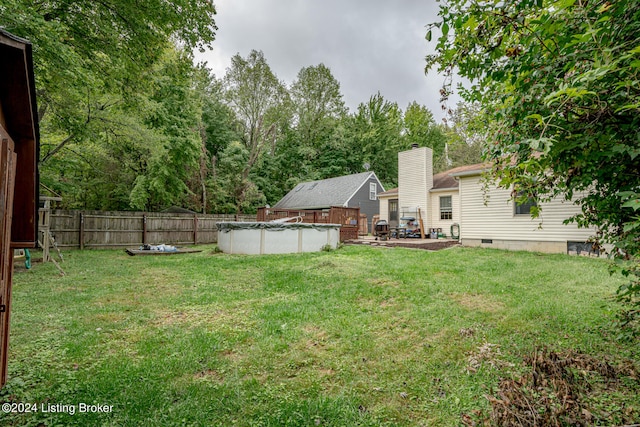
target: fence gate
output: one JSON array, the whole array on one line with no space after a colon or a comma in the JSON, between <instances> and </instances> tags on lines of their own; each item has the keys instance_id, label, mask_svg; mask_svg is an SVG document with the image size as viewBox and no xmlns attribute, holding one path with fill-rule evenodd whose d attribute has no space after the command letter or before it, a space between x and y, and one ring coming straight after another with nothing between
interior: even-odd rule
<instances>
[{"instance_id":1,"label":"fence gate","mask_svg":"<svg viewBox=\"0 0 640 427\"><path fill-rule=\"evenodd\" d=\"M12 274L13 268L13 251L11 247L11 227L13 211L13 201L16 167L16 156L13 142L4 131L0 124L0 135L1 139L0 154L0 225L2 233L0 239L0 387L6 382L7 372L7 353L8 349Z\"/></svg>"}]
</instances>

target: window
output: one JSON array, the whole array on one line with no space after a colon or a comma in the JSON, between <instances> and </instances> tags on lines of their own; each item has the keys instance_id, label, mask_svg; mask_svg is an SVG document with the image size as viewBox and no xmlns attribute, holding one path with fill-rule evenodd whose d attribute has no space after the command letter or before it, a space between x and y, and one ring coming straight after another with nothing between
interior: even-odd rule
<instances>
[{"instance_id":1,"label":"window","mask_svg":"<svg viewBox=\"0 0 640 427\"><path fill-rule=\"evenodd\" d=\"M452 196L442 196L438 199L440 199L440 219L443 220L451 220L452 218Z\"/></svg>"},{"instance_id":2,"label":"window","mask_svg":"<svg viewBox=\"0 0 640 427\"><path fill-rule=\"evenodd\" d=\"M370 192L369 196L370 200L376 200L377 198L377 184L375 183L370 183Z\"/></svg>"},{"instance_id":3,"label":"window","mask_svg":"<svg viewBox=\"0 0 640 427\"><path fill-rule=\"evenodd\" d=\"M525 201L522 200L523 193L519 192L518 193L514 202L514 211L515 215L530 215L532 208L538 206L534 199L529 198Z\"/></svg>"}]
</instances>

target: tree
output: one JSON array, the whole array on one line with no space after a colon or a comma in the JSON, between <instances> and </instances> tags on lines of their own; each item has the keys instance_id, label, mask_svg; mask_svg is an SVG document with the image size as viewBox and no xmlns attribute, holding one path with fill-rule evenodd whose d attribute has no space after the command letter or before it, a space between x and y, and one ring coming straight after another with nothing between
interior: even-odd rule
<instances>
[{"instance_id":1,"label":"tree","mask_svg":"<svg viewBox=\"0 0 640 427\"><path fill-rule=\"evenodd\" d=\"M292 119L290 128L276 151L277 163L282 167L275 167L271 170L279 174L278 169L288 174L278 179L284 187L290 189L301 180L323 179L345 174L344 164L336 159L328 160L338 152L344 152L341 148L344 142L339 135L340 124L347 112L340 90L340 84L331 73L330 69L322 64L302 68L290 88Z\"/></svg>"},{"instance_id":2,"label":"tree","mask_svg":"<svg viewBox=\"0 0 640 427\"><path fill-rule=\"evenodd\" d=\"M270 148L271 152L275 151L276 143L290 115L288 93L283 83L279 81L268 65L262 52L252 50L245 60L238 54L231 58L231 65L224 76L225 98L231 109L235 112L241 127L242 143L249 154L238 183L249 185L249 175L266 149ZM248 187L235 192L238 197L237 201L238 213L246 201L242 199L247 193Z\"/></svg>"},{"instance_id":3,"label":"tree","mask_svg":"<svg viewBox=\"0 0 640 427\"><path fill-rule=\"evenodd\" d=\"M220 158L218 168L218 176L214 184L217 191L215 192L216 204L221 208L221 212L226 213L255 212L259 206L263 206L266 202L264 195L260 192L255 183L250 179L249 175L245 175L246 167L250 154L245 144L238 141L234 141L225 148L220 154Z\"/></svg>"},{"instance_id":4,"label":"tree","mask_svg":"<svg viewBox=\"0 0 640 427\"><path fill-rule=\"evenodd\" d=\"M331 73L330 69L323 64L302 68L299 72L296 80L292 85L290 91L295 117L295 125L302 139L307 145L318 146L320 140L324 139L327 133L331 133L335 127L335 122L343 117L347 112L340 90L340 84Z\"/></svg>"},{"instance_id":5,"label":"tree","mask_svg":"<svg viewBox=\"0 0 640 427\"><path fill-rule=\"evenodd\" d=\"M486 127L482 119L482 111L480 103L471 104L460 102L457 106L451 113L449 120L447 120L447 135L449 167L454 167L479 163L482 161L482 152L486 138Z\"/></svg>"},{"instance_id":6,"label":"tree","mask_svg":"<svg viewBox=\"0 0 640 427\"><path fill-rule=\"evenodd\" d=\"M175 50L168 50L164 59L158 63L150 77L153 81L154 90L146 101L146 114L145 123L149 128L157 130L164 138L155 156L147 160L147 170L136 178L136 183L132 191L131 206L137 209L160 209L175 204L184 205L188 196L191 192L187 183L192 176L197 175L198 161L201 154L201 142L199 130L199 122L201 115L200 100L194 89L194 71L190 56Z\"/></svg>"},{"instance_id":7,"label":"tree","mask_svg":"<svg viewBox=\"0 0 640 427\"><path fill-rule=\"evenodd\" d=\"M450 166L445 149L447 138L441 126L437 125L430 110L414 101L408 105L403 117L404 135L404 147L409 147L416 144L421 147L428 147L433 150L434 162L434 167L439 171L445 170Z\"/></svg>"},{"instance_id":8,"label":"tree","mask_svg":"<svg viewBox=\"0 0 640 427\"><path fill-rule=\"evenodd\" d=\"M125 98L147 84L146 73L161 57L166 48L178 42L186 51L211 45L216 29L213 17L215 9L210 0L144 0L133 2L126 0L112 0L108 2L95 2L90 0L37 2L22 0L6 0L0 8L0 21L7 31L30 40L34 47L34 67L38 97L40 122L44 124L42 162L46 162L69 142L87 140L90 133L86 128L95 117L96 107L105 104L99 99L106 93ZM59 135L54 144L49 138L49 132Z\"/></svg>"},{"instance_id":9,"label":"tree","mask_svg":"<svg viewBox=\"0 0 640 427\"><path fill-rule=\"evenodd\" d=\"M482 102L487 119L489 144L487 158L493 162L493 174L503 186L515 186L528 197L543 200L556 196L569 200L576 197L583 212L571 219L581 225L594 225L601 231L603 240L613 243L615 257L637 260L640 253L640 153L638 131L640 127L640 44L640 3L634 0L554 0L486 1L451 0L440 7L440 21L432 25L427 34L429 40L434 30L440 30L435 54L427 58L427 69L434 67L450 75L456 72L471 81L472 86L461 92L469 102ZM621 289L621 293L635 299L636 316L640 315L640 273L636 264L626 269L627 274L636 275L632 284ZM452 88L448 86L442 89L445 96Z\"/></svg>"},{"instance_id":10,"label":"tree","mask_svg":"<svg viewBox=\"0 0 640 427\"><path fill-rule=\"evenodd\" d=\"M348 120L346 136L350 150L349 157L354 169L351 173L362 172L362 164L368 164L385 186L394 187L397 183L398 170L397 165L397 154L402 148L402 134L403 126L402 113L397 104L385 100L382 94L378 93L370 98L368 102L359 104L357 113Z\"/></svg>"}]
</instances>

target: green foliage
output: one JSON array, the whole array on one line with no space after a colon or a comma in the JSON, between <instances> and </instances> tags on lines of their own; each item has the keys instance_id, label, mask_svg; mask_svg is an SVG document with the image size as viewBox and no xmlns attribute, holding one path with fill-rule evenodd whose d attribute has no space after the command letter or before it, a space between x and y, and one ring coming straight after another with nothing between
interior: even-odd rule
<instances>
[{"instance_id":1,"label":"green foliage","mask_svg":"<svg viewBox=\"0 0 640 427\"><path fill-rule=\"evenodd\" d=\"M473 84L462 93L468 100L482 102L487 117L489 145L485 156L494 163L493 174L503 186L515 185L533 198L544 200L557 196L568 200L577 199L583 212L569 220L584 226L596 226L601 232L600 240L615 244L614 256L638 259L639 218L628 195L640 189L640 158L638 149L640 120L640 48L637 35L640 31L640 3L633 0L621 0L616 2L559 0L547 1L489 2L454 0L440 7L441 21L432 25L430 31L438 28L441 32L436 45L437 54L427 57L427 68L435 67L450 74L455 70ZM445 97L451 88L446 86L443 90Z\"/></svg>"},{"instance_id":2,"label":"green foliage","mask_svg":"<svg viewBox=\"0 0 640 427\"><path fill-rule=\"evenodd\" d=\"M428 147L433 150L434 166L436 173L450 168L445 150L448 139L442 127L436 124L431 111L414 101L409 105L404 113L403 120L403 149L407 149L414 144L416 144L421 147Z\"/></svg>"},{"instance_id":3,"label":"green foliage","mask_svg":"<svg viewBox=\"0 0 640 427\"><path fill-rule=\"evenodd\" d=\"M149 208L176 202L186 190L185 175L189 173L193 154L189 141L195 117L186 117L194 112L189 79L191 59L185 52L211 45L215 34L214 5L206 0L146 0L135 2L117 0L108 2L76 1L35 2L22 0L10 0L0 5L0 21L7 31L27 39L32 42L41 134L41 152L40 167L43 183L63 195L66 206L105 209L125 209L131 206ZM135 185L133 196L129 194Z\"/></svg>"},{"instance_id":4,"label":"green foliage","mask_svg":"<svg viewBox=\"0 0 640 427\"><path fill-rule=\"evenodd\" d=\"M279 81L268 65L261 51L252 50L246 59L237 54L232 58L231 63L223 80L225 101L235 113L240 127L241 140L246 150L247 158L243 168L236 180L239 186L233 189L239 214L243 206L251 205L253 201L244 198L258 196L254 183L249 180L250 175L265 152L273 153L290 117L289 104L289 95L283 83Z\"/></svg>"},{"instance_id":5,"label":"green foliage","mask_svg":"<svg viewBox=\"0 0 640 427\"><path fill-rule=\"evenodd\" d=\"M370 98L368 102L359 104L357 113L348 120L346 130L352 155L361 161L370 165L371 170L375 171L379 179L385 186L392 187L397 185L398 170L397 165L397 153L407 147L402 147L401 134L403 127L402 112L396 103L385 100L382 94L378 93Z\"/></svg>"},{"instance_id":6,"label":"green foliage","mask_svg":"<svg viewBox=\"0 0 640 427\"><path fill-rule=\"evenodd\" d=\"M346 155L346 146L341 137L341 124L345 119L347 112L340 90L340 85L331 73L330 69L322 64L314 66L302 68L290 89L293 112L293 124L284 148L278 152L281 160L296 166L292 172L296 179L305 180L321 179L343 175L351 173L342 157Z\"/></svg>"},{"instance_id":7,"label":"green foliage","mask_svg":"<svg viewBox=\"0 0 640 427\"><path fill-rule=\"evenodd\" d=\"M240 142L236 141L228 145L220 155L219 161L217 165L217 178L214 184L214 205L218 207L218 211L222 213L255 213L258 207L263 206L266 202L264 196L258 189L254 182L245 173L250 154L246 147Z\"/></svg>"},{"instance_id":8,"label":"green foliage","mask_svg":"<svg viewBox=\"0 0 640 427\"><path fill-rule=\"evenodd\" d=\"M150 128L158 130L166 139L158 156L149 160L146 177L149 185L147 189L149 198L143 206L133 206L138 208L159 209L173 205L182 205L183 197L190 191L186 183L195 172L200 154L200 136L198 130L198 119L201 114L197 97L193 90L192 83L194 79L190 56L172 53L166 60L161 62L151 76L154 89L149 98L146 122Z\"/></svg>"},{"instance_id":9,"label":"green foliage","mask_svg":"<svg viewBox=\"0 0 640 427\"><path fill-rule=\"evenodd\" d=\"M448 127L446 129L448 145L447 159L451 162L445 167L453 167L476 164L482 162L482 151L486 141L486 126L482 121L483 115L479 103L469 104L460 102L457 106L451 113L449 120L447 120ZM440 166L437 162L434 167Z\"/></svg>"}]
</instances>

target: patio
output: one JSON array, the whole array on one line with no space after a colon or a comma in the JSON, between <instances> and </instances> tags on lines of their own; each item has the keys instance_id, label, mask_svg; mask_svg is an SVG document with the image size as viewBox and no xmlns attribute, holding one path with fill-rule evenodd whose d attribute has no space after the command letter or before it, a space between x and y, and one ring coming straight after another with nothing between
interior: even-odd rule
<instances>
[{"instance_id":1,"label":"patio","mask_svg":"<svg viewBox=\"0 0 640 427\"><path fill-rule=\"evenodd\" d=\"M459 244L458 240L450 239L431 239L409 238L390 238L386 240L382 240L378 239L374 236L361 236L357 239L352 239L344 242L348 244L360 244L373 246L392 247L400 247L429 250L439 250L448 248Z\"/></svg>"}]
</instances>

